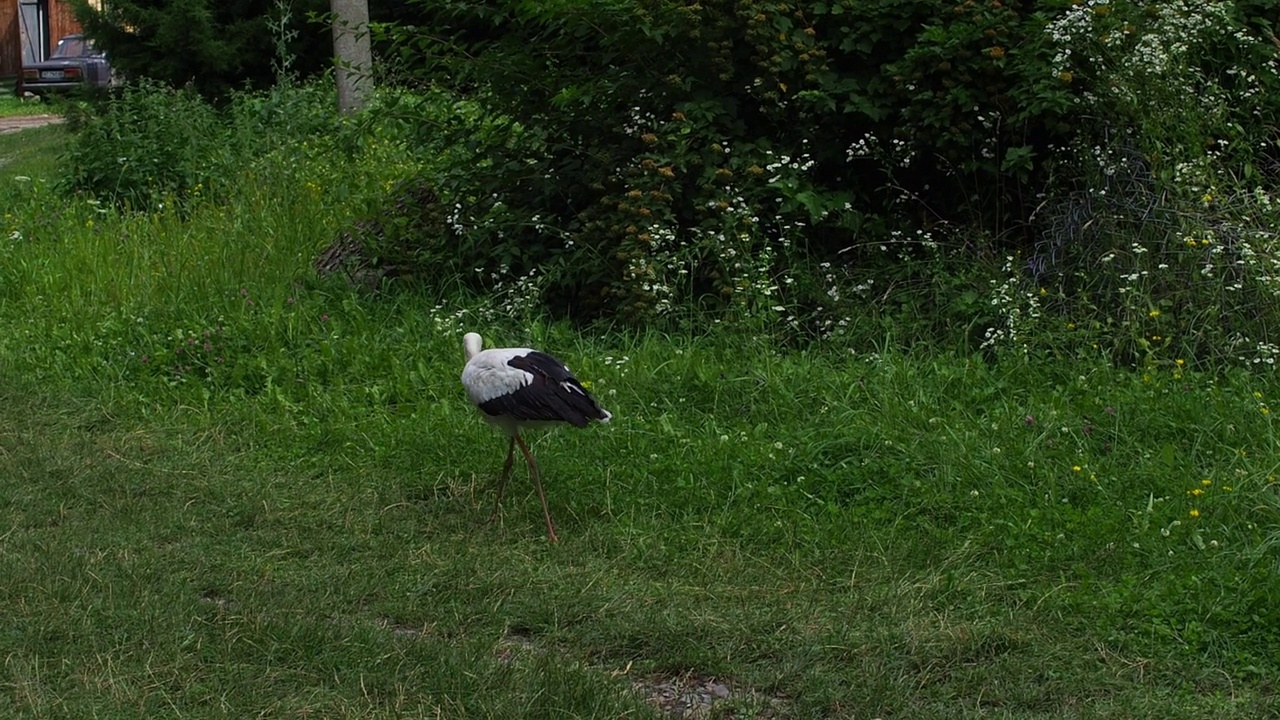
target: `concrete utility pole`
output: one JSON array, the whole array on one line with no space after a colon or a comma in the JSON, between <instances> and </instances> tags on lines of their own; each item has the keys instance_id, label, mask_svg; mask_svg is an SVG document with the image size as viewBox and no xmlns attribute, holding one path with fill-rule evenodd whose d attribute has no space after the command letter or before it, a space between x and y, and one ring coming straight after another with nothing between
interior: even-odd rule
<instances>
[{"instance_id":1,"label":"concrete utility pole","mask_svg":"<svg viewBox=\"0 0 1280 720\"><path fill-rule=\"evenodd\" d=\"M362 108L373 89L371 47L368 24L369 19L368 0L330 0L333 17L333 39L339 111L346 114Z\"/></svg>"}]
</instances>

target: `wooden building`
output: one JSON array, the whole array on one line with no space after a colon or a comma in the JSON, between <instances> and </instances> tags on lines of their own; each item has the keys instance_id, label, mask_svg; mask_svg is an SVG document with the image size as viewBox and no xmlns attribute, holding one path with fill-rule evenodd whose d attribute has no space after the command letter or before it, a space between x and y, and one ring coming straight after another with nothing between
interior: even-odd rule
<instances>
[{"instance_id":1,"label":"wooden building","mask_svg":"<svg viewBox=\"0 0 1280 720\"><path fill-rule=\"evenodd\" d=\"M0 0L0 78L16 77L24 62L36 62L46 59L62 36L80 32L80 27L75 18L70 5L66 0Z\"/></svg>"}]
</instances>

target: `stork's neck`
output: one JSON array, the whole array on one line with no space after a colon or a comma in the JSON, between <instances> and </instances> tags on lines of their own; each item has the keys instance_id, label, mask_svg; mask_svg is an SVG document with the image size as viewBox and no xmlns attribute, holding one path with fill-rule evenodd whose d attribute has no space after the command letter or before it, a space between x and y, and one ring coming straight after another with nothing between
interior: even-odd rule
<instances>
[{"instance_id":1,"label":"stork's neck","mask_svg":"<svg viewBox=\"0 0 1280 720\"><path fill-rule=\"evenodd\" d=\"M464 348L466 360L469 361L481 352L483 343L480 335L475 332L464 334Z\"/></svg>"}]
</instances>

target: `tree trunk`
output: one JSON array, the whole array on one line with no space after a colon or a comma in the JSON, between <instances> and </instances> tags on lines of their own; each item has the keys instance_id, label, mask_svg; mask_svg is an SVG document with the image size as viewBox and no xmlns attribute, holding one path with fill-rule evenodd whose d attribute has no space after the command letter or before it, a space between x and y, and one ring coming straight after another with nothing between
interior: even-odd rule
<instances>
[{"instance_id":1,"label":"tree trunk","mask_svg":"<svg viewBox=\"0 0 1280 720\"><path fill-rule=\"evenodd\" d=\"M368 24L368 0L330 0L333 17L333 36L339 111L346 114L362 108L373 88L371 47Z\"/></svg>"}]
</instances>

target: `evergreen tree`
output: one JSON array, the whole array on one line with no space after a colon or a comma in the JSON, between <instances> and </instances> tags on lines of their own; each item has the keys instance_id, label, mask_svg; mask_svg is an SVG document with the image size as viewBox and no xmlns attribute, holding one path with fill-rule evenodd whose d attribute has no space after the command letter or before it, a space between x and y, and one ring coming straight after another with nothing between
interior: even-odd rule
<instances>
[{"instance_id":1,"label":"evergreen tree","mask_svg":"<svg viewBox=\"0 0 1280 720\"><path fill-rule=\"evenodd\" d=\"M92 8L86 0L72 0L75 14L96 45L107 52L115 69L128 77L148 77L176 86L190 85L207 98L221 99L231 90L245 87L262 88L273 83L276 42L269 27L269 20L280 12L276 4L260 0L112 0L101 8ZM309 19L313 14L328 12L328 0L292 0L288 3L291 27L298 31L287 50L294 55L292 69L305 76L325 69L331 64L332 50L329 26Z\"/></svg>"}]
</instances>

